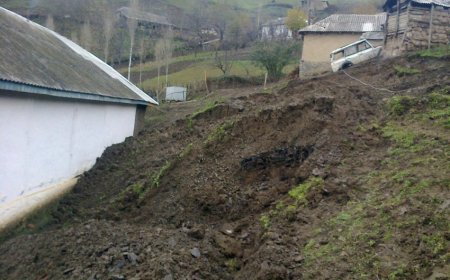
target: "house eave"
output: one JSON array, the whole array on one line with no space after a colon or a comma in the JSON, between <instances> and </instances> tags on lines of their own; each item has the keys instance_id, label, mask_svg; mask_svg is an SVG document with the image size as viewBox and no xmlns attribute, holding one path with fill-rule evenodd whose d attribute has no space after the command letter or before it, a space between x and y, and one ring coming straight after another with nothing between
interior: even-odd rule
<instances>
[{"instance_id":1,"label":"house eave","mask_svg":"<svg viewBox=\"0 0 450 280\"><path fill-rule=\"evenodd\" d=\"M0 79L0 90L15 92L20 92L44 96L56 97L61 98L79 100L98 102L117 103L128 105L144 105L146 106L152 103L142 100L138 100L106 96L92 93L88 93L68 90L64 90L58 89L42 86L29 84L13 81Z\"/></svg>"}]
</instances>

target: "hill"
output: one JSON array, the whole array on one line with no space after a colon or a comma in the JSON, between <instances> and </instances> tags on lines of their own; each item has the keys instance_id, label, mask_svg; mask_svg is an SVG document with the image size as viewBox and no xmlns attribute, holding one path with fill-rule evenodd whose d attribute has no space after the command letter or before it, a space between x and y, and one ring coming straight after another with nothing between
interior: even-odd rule
<instances>
[{"instance_id":1,"label":"hill","mask_svg":"<svg viewBox=\"0 0 450 280\"><path fill-rule=\"evenodd\" d=\"M320 279L437 279L449 274L449 205L450 198L448 161L450 134L449 56L446 50L364 64L351 68L345 73L329 74L305 80L285 80L266 90L256 87L217 91L206 98L180 104L166 104L148 112L146 130L137 137L108 148L92 170L83 175L73 192L56 205L23 224L23 228L0 243L0 279Z\"/></svg>"}]
</instances>

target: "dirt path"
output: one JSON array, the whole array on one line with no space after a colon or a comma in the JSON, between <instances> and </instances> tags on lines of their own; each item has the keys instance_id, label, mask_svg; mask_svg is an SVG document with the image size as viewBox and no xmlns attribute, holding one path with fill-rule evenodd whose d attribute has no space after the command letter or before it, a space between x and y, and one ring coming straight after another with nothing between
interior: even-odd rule
<instances>
[{"instance_id":1,"label":"dirt path","mask_svg":"<svg viewBox=\"0 0 450 280\"><path fill-rule=\"evenodd\" d=\"M448 244L448 237L430 238L417 248L415 232L440 232L443 221L418 202L425 197L394 201L385 208L376 209L385 201L396 198L393 190L401 191L401 185L390 185L394 165L384 166L392 157L392 149L397 149L386 136L388 126L407 124L406 120L393 118L385 106L394 94L374 91L340 73L307 80L284 81L268 90L257 88L222 90L203 100L184 103L166 104L148 113L147 129L137 137L108 148L92 170L83 175L73 192L55 206L55 210L25 224L28 232L12 237L0 244L0 279L308 279L423 279L445 263L445 249ZM425 62L419 59L398 59L352 68L349 73L371 84L398 90L409 88L408 96L421 96L450 85L447 60ZM417 211L423 211L431 222L403 223L387 234L386 219L401 209L404 219L415 220ZM420 68L423 74L399 77L393 68L397 63ZM445 148L448 131L440 129L435 132L441 144L428 152ZM439 184L429 190L430 194L441 190L439 197L449 199L449 193ZM445 172L439 170L432 175L438 178L445 177ZM445 207L445 199L436 203L434 207ZM40 228L38 221L44 217L48 222ZM435 242L434 247L426 247L427 242ZM433 154L434 159L441 163L438 154ZM410 236L409 240L401 240L402 236Z\"/></svg>"}]
</instances>

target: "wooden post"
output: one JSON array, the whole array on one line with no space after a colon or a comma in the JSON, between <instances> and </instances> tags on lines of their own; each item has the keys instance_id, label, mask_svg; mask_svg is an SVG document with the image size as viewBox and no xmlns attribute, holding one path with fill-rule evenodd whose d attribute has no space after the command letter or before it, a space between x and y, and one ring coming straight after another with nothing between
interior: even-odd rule
<instances>
[{"instance_id":1,"label":"wooden post","mask_svg":"<svg viewBox=\"0 0 450 280\"><path fill-rule=\"evenodd\" d=\"M264 90L266 90L266 86L268 77L268 73L266 71L265 75L264 86Z\"/></svg>"},{"instance_id":2,"label":"wooden post","mask_svg":"<svg viewBox=\"0 0 450 280\"><path fill-rule=\"evenodd\" d=\"M433 17L434 9L434 5L432 2L431 6L431 10L430 19L429 28L428 45L428 49L432 48L431 47L432 32L433 24Z\"/></svg>"},{"instance_id":3,"label":"wooden post","mask_svg":"<svg viewBox=\"0 0 450 280\"><path fill-rule=\"evenodd\" d=\"M397 39L399 30L400 24L400 0L397 0L397 10L396 27L396 31L395 36Z\"/></svg>"},{"instance_id":4,"label":"wooden post","mask_svg":"<svg viewBox=\"0 0 450 280\"><path fill-rule=\"evenodd\" d=\"M207 75L206 71L204 71L205 83L207 94L209 94L209 91L207 81Z\"/></svg>"}]
</instances>

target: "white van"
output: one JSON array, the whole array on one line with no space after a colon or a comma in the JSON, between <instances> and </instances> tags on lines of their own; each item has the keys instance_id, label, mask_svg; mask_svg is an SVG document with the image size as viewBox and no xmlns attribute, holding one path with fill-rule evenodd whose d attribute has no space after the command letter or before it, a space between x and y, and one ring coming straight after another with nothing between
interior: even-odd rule
<instances>
[{"instance_id":1,"label":"white van","mask_svg":"<svg viewBox=\"0 0 450 280\"><path fill-rule=\"evenodd\" d=\"M379 56L382 50L381 46L377 47L373 47L367 40L361 40L345 46L335 50L330 54L331 66L334 73L342 69L348 68L353 65Z\"/></svg>"}]
</instances>

